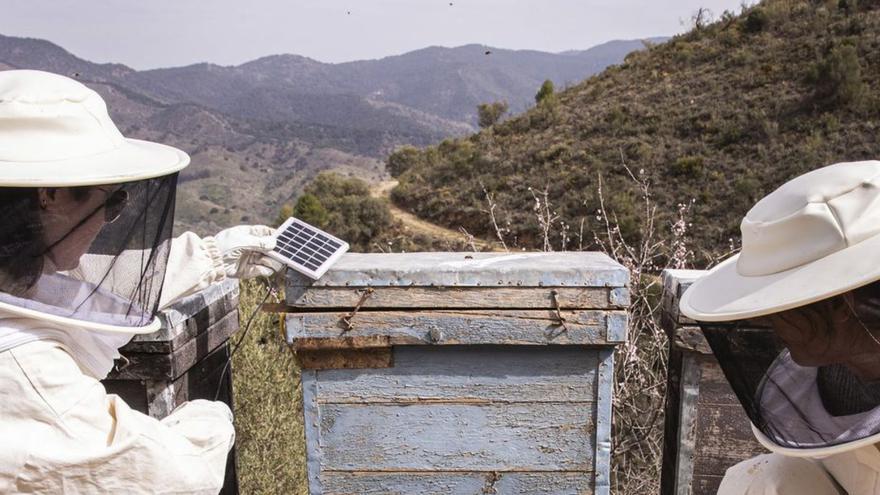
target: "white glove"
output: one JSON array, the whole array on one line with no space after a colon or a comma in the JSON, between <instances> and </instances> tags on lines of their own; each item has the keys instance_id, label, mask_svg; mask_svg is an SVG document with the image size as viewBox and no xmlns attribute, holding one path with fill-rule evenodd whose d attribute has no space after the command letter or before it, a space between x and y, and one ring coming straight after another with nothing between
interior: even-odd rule
<instances>
[{"instance_id":1,"label":"white glove","mask_svg":"<svg viewBox=\"0 0 880 495\"><path fill-rule=\"evenodd\" d=\"M247 279L258 277L269 277L283 268L283 264L265 255L275 247L275 238L271 235L275 229L261 225L242 225L223 230L213 237L222 257L223 268L229 278Z\"/></svg>"}]
</instances>

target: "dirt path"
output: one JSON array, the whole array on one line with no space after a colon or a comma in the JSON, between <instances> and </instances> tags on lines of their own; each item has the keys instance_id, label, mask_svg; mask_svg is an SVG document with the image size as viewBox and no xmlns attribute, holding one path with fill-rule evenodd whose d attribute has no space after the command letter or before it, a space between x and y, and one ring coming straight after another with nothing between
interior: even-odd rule
<instances>
[{"instance_id":1,"label":"dirt path","mask_svg":"<svg viewBox=\"0 0 880 495\"><path fill-rule=\"evenodd\" d=\"M397 181L392 179L373 184L371 188L371 193L373 197L387 199L390 210L393 217L400 220L403 224L414 232L422 233L438 239L461 242L466 240L463 233L437 225L421 219L414 215L396 206L390 199L390 191L397 185ZM494 250L493 246L483 240L475 239L474 242L478 249L483 250L488 248Z\"/></svg>"}]
</instances>

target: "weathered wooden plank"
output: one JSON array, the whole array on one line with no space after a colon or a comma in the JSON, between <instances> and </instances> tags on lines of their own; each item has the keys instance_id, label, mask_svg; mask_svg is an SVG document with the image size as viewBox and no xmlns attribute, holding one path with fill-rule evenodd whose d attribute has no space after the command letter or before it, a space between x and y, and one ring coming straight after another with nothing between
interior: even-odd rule
<instances>
[{"instance_id":1,"label":"weathered wooden plank","mask_svg":"<svg viewBox=\"0 0 880 495\"><path fill-rule=\"evenodd\" d=\"M459 346L437 347L405 346L394 348L394 368L367 370L325 370L317 372L319 401L329 403L368 403L450 401L473 402L594 402L596 395L596 377L599 350L575 346L529 348L501 346Z\"/></svg>"},{"instance_id":2,"label":"weathered wooden plank","mask_svg":"<svg viewBox=\"0 0 880 495\"><path fill-rule=\"evenodd\" d=\"M555 309L552 292L554 291L561 307L573 309L613 309L629 306L629 291L625 288L581 287L542 288L538 287L381 287L377 288L363 301L362 308L421 308L444 309L486 308L537 309ZM316 309L321 308L352 308L360 301L364 287L307 287L297 286L288 288L286 296L291 311L300 308Z\"/></svg>"},{"instance_id":3,"label":"weathered wooden plank","mask_svg":"<svg viewBox=\"0 0 880 495\"><path fill-rule=\"evenodd\" d=\"M602 349L599 353L599 360L597 386L596 415L595 425L596 449L594 469L595 473L595 485L594 490L597 495L606 495L610 494L611 434L612 410L614 379L614 355L612 349Z\"/></svg>"},{"instance_id":4,"label":"weathered wooden plank","mask_svg":"<svg viewBox=\"0 0 880 495\"><path fill-rule=\"evenodd\" d=\"M170 352L179 347L238 307L239 281L231 279L219 284L214 284L203 290L181 300L161 312L160 316L163 325L161 330L150 334L135 336L132 341L123 348L135 352Z\"/></svg>"},{"instance_id":5,"label":"weathered wooden plank","mask_svg":"<svg viewBox=\"0 0 880 495\"><path fill-rule=\"evenodd\" d=\"M593 465L595 439L594 408L575 403L479 404L381 405L320 404L320 444L322 448L322 470L389 471L414 470L501 470L546 471L551 470L590 471Z\"/></svg>"},{"instance_id":6,"label":"weathered wooden plank","mask_svg":"<svg viewBox=\"0 0 880 495\"><path fill-rule=\"evenodd\" d=\"M691 495L716 495L722 479L723 479L723 475L718 475L696 474L693 479Z\"/></svg>"},{"instance_id":7,"label":"weathered wooden plank","mask_svg":"<svg viewBox=\"0 0 880 495\"><path fill-rule=\"evenodd\" d=\"M327 349L299 350L296 354L301 368L317 370L341 369L390 368L393 364L393 355L390 346L364 349Z\"/></svg>"},{"instance_id":8,"label":"weathered wooden plank","mask_svg":"<svg viewBox=\"0 0 880 495\"><path fill-rule=\"evenodd\" d=\"M321 471L323 460L323 451L321 447L321 436L320 432L321 412L317 403L317 379L315 370L301 370L301 383L303 406L303 422L306 450L306 465L309 491L309 495L322 495L323 491L321 475Z\"/></svg>"},{"instance_id":9,"label":"weathered wooden plank","mask_svg":"<svg viewBox=\"0 0 880 495\"><path fill-rule=\"evenodd\" d=\"M603 253L595 252L468 253L464 252L423 252L419 253L345 253L319 280L314 281L292 270L288 271L287 287L302 286L519 286L547 287L566 286L599 287L628 287L629 275L626 269Z\"/></svg>"},{"instance_id":10,"label":"weathered wooden plank","mask_svg":"<svg viewBox=\"0 0 880 495\"><path fill-rule=\"evenodd\" d=\"M682 360L682 367L679 394L680 401L678 415L679 420L678 431L678 445L677 456L675 460L675 485L674 490L677 495L690 495L694 468L695 447L697 426L697 404L700 393L701 371L701 366L690 353L685 353Z\"/></svg>"},{"instance_id":11,"label":"weathered wooden plank","mask_svg":"<svg viewBox=\"0 0 880 495\"><path fill-rule=\"evenodd\" d=\"M188 341L171 353L122 353L130 362L125 368L111 375L111 379L135 379L169 381L173 381L191 368L194 364L214 350L228 341L229 337L239 329L238 316L238 311L234 310L226 315L211 327Z\"/></svg>"},{"instance_id":12,"label":"weathered wooden plank","mask_svg":"<svg viewBox=\"0 0 880 495\"><path fill-rule=\"evenodd\" d=\"M754 439L748 419L743 413L740 404L734 405L715 405L711 407L701 406L698 415L695 453L694 474L723 475L727 468L741 461L768 452Z\"/></svg>"},{"instance_id":13,"label":"weathered wooden plank","mask_svg":"<svg viewBox=\"0 0 880 495\"><path fill-rule=\"evenodd\" d=\"M487 484L487 473L437 473L433 472L423 473L392 472L386 473L364 472L344 472L333 471L321 473L321 480L325 495L446 495L450 494L463 495L482 495Z\"/></svg>"},{"instance_id":14,"label":"weathered wooden plank","mask_svg":"<svg viewBox=\"0 0 880 495\"><path fill-rule=\"evenodd\" d=\"M699 360L701 368L701 378L699 402L698 407L703 407L720 404L740 406L740 404L730 385L713 355L703 356ZM741 406L738 416L745 417L745 413Z\"/></svg>"},{"instance_id":15,"label":"weathered wooden plank","mask_svg":"<svg viewBox=\"0 0 880 495\"><path fill-rule=\"evenodd\" d=\"M676 479L676 463L679 453L678 437L680 428L680 389L683 352L674 345L671 338L668 342L668 352L666 390L666 394L664 406L664 422L663 445L660 487L659 495L675 495Z\"/></svg>"},{"instance_id":16,"label":"weathered wooden plank","mask_svg":"<svg viewBox=\"0 0 880 495\"><path fill-rule=\"evenodd\" d=\"M366 472L342 472L334 471L321 474L325 495L379 495L447 495L452 494L461 495L510 494L525 495L587 495L592 493L592 473L586 472L393 472L386 473Z\"/></svg>"},{"instance_id":17,"label":"weathered wooden plank","mask_svg":"<svg viewBox=\"0 0 880 495\"><path fill-rule=\"evenodd\" d=\"M695 321L680 314L679 307L680 299L686 289L697 279L706 273L706 270L693 270L667 269L662 271L663 295L661 305L663 312L670 316L671 320L678 325L695 324Z\"/></svg>"},{"instance_id":18,"label":"weathered wooden plank","mask_svg":"<svg viewBox=\"0 0 880 495\"><path fill-rule=\"evenodd\" d=\"M377 339L373 346L434 344L440 345L479 344L534 345L556 344L577 345L600 345L618 342L608 338L609 319L614 319L612 328L616 329L625 318L624 311L585 310L561 311L565 321L564 326L558 322L555 310L487 310L466 311L421 311L401 312L369 311L359 312L352 320L353 330L346 330L341 318L348 314L335 312L290 314L287 318L287 341L296 347L321 345L321 339L328 346L344 347L348 338L356 346L370 346L370 342L356 339L371 338Z\"/></svg>"},{"instance_id":19,"label":"weathered wooden plank","mask_svg":"<svg viewBox=\"0 0 880 495\"><path fill-rule=\"evenodd\" d=\"M592 486L594 482L593 473L583 472L549 472L543 473L524 472L520 473L500 473L494 484L496 494L550 495L568 495L572 494L587 495L594 493ZM482 493L494 493L490 490ZM489 484L489 488L494 487Z\"/></svg>"}]
</instances>

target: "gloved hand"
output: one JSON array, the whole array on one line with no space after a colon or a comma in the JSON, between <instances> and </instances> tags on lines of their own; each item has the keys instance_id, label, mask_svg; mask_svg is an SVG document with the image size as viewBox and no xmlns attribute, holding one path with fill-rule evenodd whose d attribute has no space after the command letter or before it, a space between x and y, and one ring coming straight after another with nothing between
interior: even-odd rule
<instances>
[{"instance_id":1,"label":"gloved hand","mask_svg":"<svg viewBox=\"0 0 880 495\"><path fill-rule=\"evenodd\" d=\"M223 267L227 276L231 278L248 279L262 276L267 278L283 268L283 264L265 255L275 247L275 240L271 235L275 229L261 225L242 225L223 230L213 237L222 257Z\"/></svg>"}]
</instances>

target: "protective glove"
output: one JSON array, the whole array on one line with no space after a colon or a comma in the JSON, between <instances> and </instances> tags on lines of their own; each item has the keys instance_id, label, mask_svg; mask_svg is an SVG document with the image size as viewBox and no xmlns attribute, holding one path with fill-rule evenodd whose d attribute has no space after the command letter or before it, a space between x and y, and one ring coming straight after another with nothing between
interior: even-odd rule
<instances>
[{"instance_id":1,"label":"protective glove","mask_svg":"<svg viewBox=\"0 0 880 495\"><path fill-rule=\"evenodd\" d=\"M267 256L266 253L270 252L275 246L275 239L271 235L275 229L261 225L242 225L223 230L214 236L214 240L222 257L223 268L229 278L247 279L258 277L269 277L283 268L283 264Z\"/></svg>"}]
</instances>

